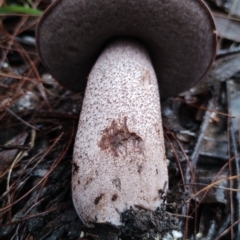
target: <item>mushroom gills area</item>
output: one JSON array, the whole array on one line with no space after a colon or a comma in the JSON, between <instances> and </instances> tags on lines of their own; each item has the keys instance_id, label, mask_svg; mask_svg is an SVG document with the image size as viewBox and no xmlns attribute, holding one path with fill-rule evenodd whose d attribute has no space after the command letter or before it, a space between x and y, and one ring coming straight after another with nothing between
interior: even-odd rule
<instances>
[{"instance_id":1,"label":"mushroom gills area","mask_svg":"<svg viewBox=\"0 0 240 240\"><path fill-rule=\"evenodd\" d=\"M135 40L127 39L119 39L111 42L102 53L92 69L89 76L81 113L75 142L72 185L73 202L80 217L86 222L107 222L117 225L121 225L121 213L128 209L137 205L154 211L161 203L160 192L167 189L168 175L165 154L160 105L159 91L155 72L148 53L143 45Z\"/></svg>"}]
</instances>

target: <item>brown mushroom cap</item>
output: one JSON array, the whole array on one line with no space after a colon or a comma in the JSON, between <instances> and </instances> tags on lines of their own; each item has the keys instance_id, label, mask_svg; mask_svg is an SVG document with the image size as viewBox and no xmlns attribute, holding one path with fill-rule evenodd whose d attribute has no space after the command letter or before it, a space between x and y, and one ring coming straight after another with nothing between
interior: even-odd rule
<instances>
[{"instance_id":1,"label":"brown mushroom cap","mask_svg":"<svg viewBox=\"0 0 240 240\"><path fill-rule=\"evenodd\" d=\"M58 0L45 12L39 24L37 34L38 50L42 60L46 66L52 73L55 78L64 86L73 91L81 91L85 89L88 75L91 69L106 43L112 38L120 36L137 38L144 43L150 54L152 61L159 83L161 97L174 96L186 90L203 77L209 68L215 55L217 42L216 38L215 27L211 14L205 4L199 0L121 0Z\"/></svg>"}]
</instances>

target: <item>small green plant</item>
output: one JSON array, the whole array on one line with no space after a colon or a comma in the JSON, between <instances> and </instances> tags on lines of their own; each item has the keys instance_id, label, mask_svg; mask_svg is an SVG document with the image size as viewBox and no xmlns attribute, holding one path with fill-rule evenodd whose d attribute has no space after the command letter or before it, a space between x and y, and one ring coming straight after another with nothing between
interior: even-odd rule
<instances>
[{"instance_id":1,"label":"small green plant","mask_svg":"<svg viewBox=\"0 0 240 240\"><path fill-rule=\"evenodd\" d=\"M11 14L24 14L31 15L40 16L42 15L42 11L40 10L25 6L15 5L11 5L4 7L0 7L0 15Z\"/></svg>"}]
</instances>

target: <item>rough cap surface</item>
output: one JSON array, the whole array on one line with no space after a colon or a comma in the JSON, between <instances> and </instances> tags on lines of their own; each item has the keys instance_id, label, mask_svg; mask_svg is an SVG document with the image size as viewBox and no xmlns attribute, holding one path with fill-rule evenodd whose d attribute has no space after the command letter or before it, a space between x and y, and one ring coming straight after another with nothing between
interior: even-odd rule
<instances>
[{"instance_id":1,"label":"rough cap surface","mask_svg":"<svg viewBox=\"0 0 240 240\"><path fill-rule=\"evenodd\" d=\"M88 75L93 65L97 59L101 51L109 39L120 36L134 37L142 41L149 51L158 80L160 89L161 97L174 96L179 93L186 90L190 87L204 75L212 63L216 48L216 38L214 22L208 9L202 1L198 0L86 0L59 0L52 5L45 13L38 27L38 47L39 53L44 63L58 81L66 87L74 91L81 91L85 89Z\"/></svg>"}]
</instances>

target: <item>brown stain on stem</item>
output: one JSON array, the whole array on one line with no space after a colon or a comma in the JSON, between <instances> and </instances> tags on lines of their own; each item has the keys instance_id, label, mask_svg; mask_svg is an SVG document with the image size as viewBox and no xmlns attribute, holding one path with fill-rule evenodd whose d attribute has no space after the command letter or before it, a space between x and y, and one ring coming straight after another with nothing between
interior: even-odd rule
<instances>
[{"instance_id":1,"label":"brown stain on stem","mask_svg":"<svg viewBox=\"0 0 240 240\"><path fill-rule=\"evenodd\" d=\"M98 205L101 200L104 196L104 194L101 194L95 198L94 203L96 205Z\"/></svg>"},{"instance_id":2,"label":"brown stain on stem","mask_svg":"<svg viewBox=\"0 0 240 240\"><path fill-rule=\"evenodd\" d=\"M101 149L102 150L110 150L115 157L119 156L120 152L121 154L120 148L124 148L127 152L127 148L130 143L133 146L134 152L143 153L143 142L142 138L135 133L134 132L130 132L127 126L127 117L123 117L123 122L122 124L119 120L119 125L116 120L111 121L111 126L106 128L103 132L102 137L98 145Z\"/></svg>"}]
</instances>

